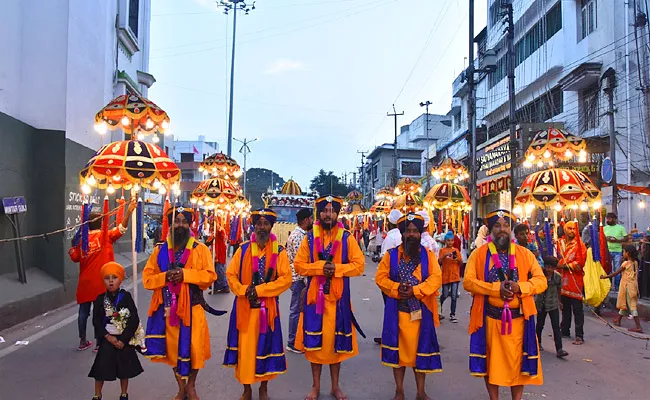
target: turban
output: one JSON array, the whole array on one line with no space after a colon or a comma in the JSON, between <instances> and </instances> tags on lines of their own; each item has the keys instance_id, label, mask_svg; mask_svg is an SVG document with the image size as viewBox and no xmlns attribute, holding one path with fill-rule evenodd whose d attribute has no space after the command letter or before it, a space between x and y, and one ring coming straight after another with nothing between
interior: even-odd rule
<instances>
[{"instance_id":1,"label":"turban","mask_svg":"<svg viewBox=\"0 0 650 400\"><path fill-rule=\"evenodd\" d=\"M398 224L398 220L403 217L403 214L398 210L394 209L392 210L391 210L388 217L388 221L392 224L396 225Z\"/></svg>"},{"instance_id":2,"label":"turban","mask_svg":"<svg viewBox=\"0 0 650 400\"><path fill-rule=\"evenodd\" d=\"M576 230L578 229L578 225L577 221L570 221L565 224L565 228L572 227L576 229Z\"/></svg>"},{"instance_id":3,"label":"turban","mask_svg":"<svg viewBox=\"0 0 650 400\"><path fill-rule=\"evenodd\" d=\"M322 213L328 204L332 204L332 208L334 212L339 213L342 207L343 203L343 198L336 196L325 196L317 199L315 202L316 209L318 213Z\"/></svg>"},{"instance_id":4,"label":"turban","mask_svg":"<svg viewBox=\"0 0 650 400\"><path fill-rule=\"evenodd\" d=\"M277 215L275 211L267 208L263 208L252 212L251 215L252 224L255 225L262 217L266 219L271 225L274 225L277 219Z\"/></svg>"},{"instance_id":5,"label":"turban","mask_svg":"<svg viewBox=\"0 0 650 400\"><path fill-rule=\"evenodd\" d=\"M112 261L105 264L101 269L101 273L102 279L109 275L113 275L117 276L121 283L125 277L125 271L123 266L116 262Z\"/></svg>"},{"instance_id":6,"label":"turban","mask_svg":"<svg viewBox=\"0 0 650 400\"><path fill-rule=\"evenodd\" d=\"M175 207L170 207L167 213L168 222L171 224L173 223L173 218L175 214L183 214L189 225L193 222L194 213L192 208L181 206L183 205L178 205Z\"/></svg>"},{"instance_id":7,"label":"turban","mask_svg":"<svg viewBox=\"0 0 650 400\"><path fill-rule=\"evenodd\" d=\"M444 240L453 240L454 238L454 233L450 230L451 231L447 231L447 232L444 236Z\"/></svg>"},{"instance_id":8,"label":"turban","mask_svg":"<svg viewBox=\"0 0 650 400\"><path fill-rule=\"evenodd\" d=\"M488 230L489 228L490 232L498 220L503 218L511 226L514 220L513 215L507 210L500 209L494 211L490 213L486 216Z\"/></svg>"},{"instance_id":9,"label":"turban","mask_svg":"<svg viewBox=\"0 0 650 400\"><path fill-rule=\"evenodd\" d=\"M403 234L408 226L413 223L421 234L424 230L424 218L420 215L413 213L409 213L401 217L397 222L398 227L401 233Z\"/></svg>"}]
</instances>

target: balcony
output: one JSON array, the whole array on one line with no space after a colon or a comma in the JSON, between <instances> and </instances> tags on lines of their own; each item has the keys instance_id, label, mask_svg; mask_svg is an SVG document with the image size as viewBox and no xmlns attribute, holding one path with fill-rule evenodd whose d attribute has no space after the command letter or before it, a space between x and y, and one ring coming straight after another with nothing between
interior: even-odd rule
<instances>
[{"instance_id":1,"label":"balcony","mask_svg":"<svg viewBox=\"0 0 650 400\"><path fill-rule=\"evenodd\" d=\"M457 98L455 97L461 98L467 94L468 90L468 84L466 71L462 71L459 75L454 81L452 85L452 97Z\"/></svg>"},{"instance_id":2,"label":"balcony","mask_svg":"<svg viewBox=\"0 0 650 400\"><path fill-rule=\"evenodd\" d=\"M462 106L462 102L461 98L457 97L452 97L451 106L451 108L449 112L449 115L455 115L461 113Z\"/></svg>"}]
</instances>

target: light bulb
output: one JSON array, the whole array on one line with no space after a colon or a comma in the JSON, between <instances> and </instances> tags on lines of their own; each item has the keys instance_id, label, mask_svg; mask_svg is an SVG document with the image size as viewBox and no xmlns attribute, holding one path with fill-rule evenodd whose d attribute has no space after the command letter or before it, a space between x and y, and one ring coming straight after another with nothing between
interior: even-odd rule
<instances>
[{"instance_id":1,"label":"light bulb","mask_svg":"<svg viewBox=\"0 0 650 400\"><path fill-rule=\"evenodd\" d=\"M527 160L525 162L524 160L523 166L526 168L531 168L533 166L531 162Z\"/></svg>"},{"instance_id":2,"label":"light bulb","mask_svg":"<svg viewBox=\"0 0 650 400\"><path fill-rule=\"evenodd\" d=\"M132 190L136 192L140 190L140 186L137 184L133 185L133 186Z\"/></svg>"},{"instance_id":3,"label":"light bulb","mask_svg":"<svg viewBox=\"0 0 650 400\"><path fill-rule=\"evenodd\" d=\"M551 156L551 154L549 150L547 150L543 153L543 157L546 158L550 158Z\"/></svg>"},{"instance_id":4,"label":"light bulb","mask_svg":"<svg viewBox=\"0 0 650 400\"><path fill-rule=\"evenodd\" d=\"M146 124L145 122L145 127L147 130L151 130L154 126L154 122L151 119L147 119Z\"/></svg>"},{"instance_id":5,"label":"light bulb","mask_svg":"<svg viewBox=\"0 0 650 400\"><path fill-rule=\"evenodd\" d=\"M179 185L177 181L176 183L173 184L171 188L175 191L179 189Z\"/></svg>"},{"instance_id":6,"label":"light bulb","mask_svg":"<svg viewBox=\"0 0 650 400\"><path fill-rule=\"evenodd\" d=\"M582 202L580 206L580 210L583 211L587 211L588 209L588 204L586 202Z\"/></svg>"},{"instance_id":7,"label":"light bulb","mask_svg":"<svg viewBox=\"0 0 650 400\"><path fill-rule=\"evenodd\" d=\"M101 135L107 134L108 126L106 122L102 120L101 122L95 124L94 127L95 131Z\"/></svg>"},{"instance_id":8,"label":"light bulb","mask_svg":"<svg viewBox=\"0 0 650 400\"><path fill-rule=\"evenodd\" d=\"M201 200L199 200L198 203L199 206L203 206L204 204L205 203Z\"/></svg>"},{"instance_id":9,"label":"light bulb","mask_svg":"<svg viewBox=\"0 0 650 400\"><path fill-rule=\"evenodd\" d=\"M180 189L176 189L175 191L174 189L174 193L176 196L180 196L181 192L181 190Z\"/></svg>"},{"instance_id":10,"label":"light bulb","mask_svg":"<svg viewBox=\"0 0 650 400\"><path fill-rule=\"evenodd\" d=\"M204 170L205 169L201 166L198 168L199 172L203 172Z\"/></svg>"},{"instance_id":11,"label":"light bulb","mask_svg":"<svg viewBox=\"0 0 650 400\"><path fill-rule=\"evenodd\" d=\"M542 168L544 164L543 163L541 160L539 162L538 160L537 167Z\"/></svg>"},{"instance_id":12,"label":"light bulb","mask_svg":"<svg viewBox=\"0 0 650 400\"><path fill-rule=\"evenodd\" d=\"M168 121L166 120L164 120L161 125L161 128L166 131L167 130L169 129L170 125Z\"/></svg>"},{"instance_id":13,"label":"light bulb","mask_svg":"<svg viewBox=\"0 0 650 400\"><path fill-rule=\"evenodd\" d=\"M522 211L522 208L519 206L515 206L513 209L513 213L516 215L521 215Z\"/></svg>"},{"instance_id":14,"label":"light bulb","mask_svg":"<svg viewBox=\"0 0 650 400\"><path fill-rule=\"evenodd\" d=\"M593 209L600 209L602 205L601 202L597 201L592 204Z\"/></svg>"},{"instance_id":15,"label":"light bulb","mask_svg":"<svg viewBox=\"0 0 650 400\"><path fill-rule=\"evenodd\" d=\"M129 126L130 122L130 119L126 116L124 116L121 120L122 125L125 126Z\"/></svg>"},{"instance_id":16,"label":"light bulb","mask_svg":"<svg viewBox=\"0 0 650 400\"><path fill-rule=\"evenodd\" d=\"M533 211L535 207L536 206L532 203L527 203L525 206L526 212L529 213Z\"/></svg>"},{"instance_id":17,"label":"light bulb","mask_svg":"<svg viewBox=\"0 0 650 400\"><path fill-rule=\"evenodd\" d=\"M154 143L158 143L160 140L157 135L154 134L152 140Z\"/></svg>"},{"instance_id":18,"label":"light bulb","mask_svg":"<svg viewBox=\"0 0 650 400\"><path fill-rule=\"evenodd\" d=\"M554 206L555 211L559 211L558 212L562 210L562 206L559 202L554 205Z\"/></svg>"},{"instance_id":19,"label":"light bulb","mask_svg":"<svg viewBox=\"0 0 650 400\"><path fill-rule=\"evenodd\" d=\"M572 206L571 204L571 209L576 210L579 208L578 204L573 204Z\"/></svg>"},{"instance_id":20,"label":"light bulb","mask_svg":"<svg viewBox=\"0 0 650 400\"><path fill-rule=\"evenodd\" d=\"M573 154L570 149L567 149L564 155L566 158L570 158L573 157Z\"/></svg>"},{"instance_id":21,"label":"light bulb","mask_svg":"<svg viewBox=\"0 0 650 400\"><path fill-rule=\"evenodd\" d=\"M118 182L122 179L121 178L119 175L115 175L114 177L113 175L113 180L117 182Z\"/></svg>"},{"instance_id":22,"label":"light bulb","mask_svg":"<svg viewBox=\"0 0 650 400\"><path fill-rule=\"evenodd\" d=\"M197 199L193 197L193 198L190 199L190 201L192 204L196 204L197 203Z\"/></svg>"},{"instance_id":23,"label":"light bulb","mask_svg":"<svg viewBox=\"0 0 650 400\"><path fill-rule=\"evenodd\" d=\"M84 184L81 189L84 194L90 194L92 189L91 188L88 184Z\"/></svg>"},{"instance_id":24,"label":"light bulb","mask_svg":"<svg viewBox=\"0 0 650 400\"><path fill-rule=\"evenodd\" d=\"M579 153L579 157L584 158L586 159L587 155L587 153L583 148Z\"/></svg>"},{"instance_id":25,"label":"light bulb","mask_svg":"<svg viewBox=\"0 0 650 400\"><path fill-rule=\"evenodd\" d=\"M554 162L552 160L548 162L549 167L553 167L554 166Z\"/></svg>"},{"instance_id":26,"label":"light bulb","mask_svg":"<svg viewBox=\"0 0 650 400\"><path fill-rule=\"evenodd\" d=\"M153 186L155 189L159 189L161 187L161 183L157 178L155 181L154 179Z\"/></svg>"},{"instance_id":27,"label":"light bulb","mask_svg":"<svg viewBox=\"0 0 650 400\"><path fill-rule=\"evenodd\" d=\"M535 155L531 153L531 155L530 153L527 157L527 161L528 160L532 163L535 159Z\"/></svg>"},{"instance_id":28,"label":"light bulb","mask_svg":"<svg viewBox=\"0 0 650 400\"><path fill-rule=\"evenodd\" d=\"M145 137L143 133L138 133L137 135L137 139L141 141L144 140L144 136Z\"/></svg>"},{"instance_id":29,"label":"light bulb","mask_svg":"<svg viewBox=\"0 0 650 400\"><path fill-rule=\"evenodd\" d=\"M115 193L115 189L112 184L109 184L106 190L106 191L108 194L112 194Z\"/></svg>"},{"instance_id":30,"label":"light bulb","mask_svg":"<svg viewBox=\"0 0 650 400\"><path fill-rule=\"evenodd\" d=\"M158 190L159 194L163 195L166 194L167 190L164 186L160 186L160 188Z\"/></svg>"},{"instance_id":31,"label":"light bulb","mask_svg":"<svg viewBox=\"0 0 650 400\"><path fill-rule=\"evenodd\" d=\"M94 187L97 183L97 182L93 175L90 175L86 182L89 185Z\"/></svg>"},{"instance_id":32,"label":"light bulb","mask_svg":"<svg viewBox=\"0 0 650 400\"><path fill-rule=\"evenodd\" d=\"M639 208L644 209L646 208L646 204L644 200L641 199L639 202Z\"/></svg>"}]
</instances>

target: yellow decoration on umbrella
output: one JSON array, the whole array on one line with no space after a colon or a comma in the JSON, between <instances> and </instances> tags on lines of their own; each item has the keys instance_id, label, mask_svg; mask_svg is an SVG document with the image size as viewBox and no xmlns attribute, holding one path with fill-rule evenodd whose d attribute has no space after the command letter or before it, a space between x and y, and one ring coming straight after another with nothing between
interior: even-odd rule
<instances>
[{"instance_id":1,"label":"yellow decoration on umbrella","mask_svg":"<svg viewBox=\"0 0 650 400\"><path fill-rule=\"evenodd\" d=\"M120 128L126 133L132 135L136 133L141 134L169 133L170 120L166 112L151 101L135 93L130 93L116 97L110 102L95 115L95 129L98 133L103 134L110 130L114 130Z\"/></svg>"},{"instance_id":2,"label":"yellow decoration on umbrella","mask_svg":"<svg viewBox=\"0 0 650 400\"><path fill-rule=\"evenodd\" d=\"M424 205L433 208L440 209L467 210L471 204L467 190L464 186L457 185L449 182L444 182L439 184L434 185L427 194L424 199Z\"/></svg>"},{"instance_id":3,"label":"yellow decoration on umbrella","mask_svg":"<svg viewBox=\"0 0 650 400\"><path fill-rule=\"evenodd\" d=\"M525 157L524 167L530 168L536 164L539 168L546 166L552 167L556 161L568 161L577 156L579 162L587 162L586 143L584 139L571 134L565 130L554 128L550 128L546 130L539 131L535 136L526 152Z\"/></svg>"},{"instance_id":4,"label":"yellow decoration on umbrella","mask_svg":"<svg viewBox=\"0 0 650 400\"><path fill-rule=\"evenodd\" d=\"M469 174L467 168L462 164L454 159L450 158L445 158L440 164L435 167L431 169L431 175L434 177L443 181L453 181L456 183L464 180L469 178Z\"/></svg>"},{"instance_id":5,"label":"yellow decoration on umbrella","mask_svg":"<svg viewBox=\"0 0 650 400\"><path fill-rule=\"evenodd\" d=\"M555 168L536 172L528 176L524 181L515 198L515 203L521 205L532 205L542 207L578 207L584 202L589 203L592 207L596 204L600 205L601 192L591 181L588 176L579 171L559 168Z\"/></svg>"}]
</instances>

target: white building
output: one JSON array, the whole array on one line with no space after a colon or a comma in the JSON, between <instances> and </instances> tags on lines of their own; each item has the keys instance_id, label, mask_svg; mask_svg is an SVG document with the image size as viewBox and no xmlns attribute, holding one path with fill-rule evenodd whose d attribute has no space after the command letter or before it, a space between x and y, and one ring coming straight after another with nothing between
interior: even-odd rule
<instances>
[{"instance_id":1,"label":"white building","mask_svg":"<svg viewBox=\"0 0 650 400\"><path fill-rule=\"evenodd\" d=\"M93 130L95 114L111 100L128 90L147 95L147 90L156 80L148 73L149 59L151 0L85 1L81 0L5 0L0 2L0 170L0 196L25 196L28 208L22 224L22 234L43 233L74 225L78 216L82 197L79 192L79 172L101 144L124 138L119 130L104 138ZM43 239L23 243L24 262L28 270L28 281L51 282L42 290L51 290L47 301L30 302L55 307L73 298L78 274L78 266L70 262L67 253L73 231ZM20 315L2 315L2 300L18 302L25 299L0 299L0 329L21 319L27 319L41 311L22 309L15 303L12 310L20 310ZM11 246L1 246L0 255L4 261L0 267L0 274L15 274L16 264ZM12 233L4 217L0 223L0 237L8 237ZM42 278L30 280L30 274L43 274Z\"/></svg>"},{"instance_id":2,"label":"white building","mask_svg":"<svg viewBox=\"0 0 650 400\"><path fill-rule=\"evenodd\" d=\"M179 140L173 142L170 156L177 164L181 171L181 182L180 186L181 192L181 202L189 203L191 193L204 178L203 174L198 170L201 161L209 156L219 152L219 146L217 142L212 142L206 141L204 135L199 135L196 141Z\"/></svg>"}]
</instances>

